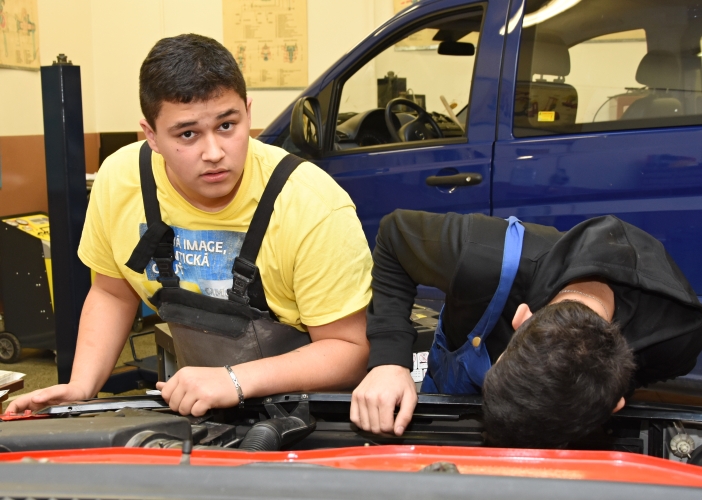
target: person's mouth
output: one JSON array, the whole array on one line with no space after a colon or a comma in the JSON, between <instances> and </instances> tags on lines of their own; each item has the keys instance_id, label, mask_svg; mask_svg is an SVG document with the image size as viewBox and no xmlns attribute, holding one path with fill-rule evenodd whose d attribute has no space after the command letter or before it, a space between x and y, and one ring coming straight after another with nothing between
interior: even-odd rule
<instances>
[{"instance_id":1,"label":"person's mouth","mask_svg":"<svg viewBox=\"0 0 702 500\"><path fill-rule=\"evenodd\" d=\"M229 171L225 169L216 169L218 170L213 170L205 172L201 174L201 178L207 182L211 182L213 183L220 182L226 178L229 174Z\"/></svg>"}]
</instances>

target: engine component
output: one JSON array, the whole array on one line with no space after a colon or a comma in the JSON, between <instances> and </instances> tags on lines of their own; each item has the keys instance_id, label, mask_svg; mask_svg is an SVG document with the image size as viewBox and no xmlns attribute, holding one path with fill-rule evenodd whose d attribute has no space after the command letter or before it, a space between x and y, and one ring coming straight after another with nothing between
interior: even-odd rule
<instances>
[{"instance_id":1,"label":"engine component","mask_svg":"<svg viewBox=\"0 0 702 500\"><path fill-rule=\"evenodd\" d=\"M125 416L121 418L98 418L92 417L70 418L54 418L5 422L0 423L0 449L7 451L22 451L112 447L125 446L139 435L147 432L165 439L182 441L191 438L191 423L184 417L156 413L152 416Z\"/></svg>"},{"instance_id":2,"label":"engine component","mask_svg":"<svg viewBox=\"0 0 702 500\"><path fill-rule=\"evenodd\" d=\"M695 442L685 431L682 423L674 422L674 424L677 434L670 440L669 446L671 451L676 457L683 458L690 458L690 454L695 450Z\"/></svg>"},{"instance_id":3,"label":"engine component","mask_svg":"<svg viewBox=\"0 0 702 500\"><path fill-rule=\"evenodd\" d=\"M249 451L276 451L293 444L310 434L316 428L316 422L309 412L309 401L299 402L293 413L289 414L281 405L268 403L263 405L271 418L256 424L249 430L238 448Z\"/></svg>"},{"instance_id":4,"label":"engine component","mask_svg":"<svg viewBox=\"0 0 702 500\"><path fill-rule=\"evenodd\" d=\"M670 448L672 453L677 457L682 458L689 457L690 453L695 449L695 443L689 435L685 434L678 434L671 439L670 444Z\"/></svg>"}]
</instances>

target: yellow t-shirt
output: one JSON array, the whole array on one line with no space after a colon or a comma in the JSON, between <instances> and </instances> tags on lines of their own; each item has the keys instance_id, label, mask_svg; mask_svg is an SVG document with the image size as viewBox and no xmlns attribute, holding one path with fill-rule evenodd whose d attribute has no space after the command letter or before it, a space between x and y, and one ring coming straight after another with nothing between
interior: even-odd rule
<instances>
[{"instance_id":1,"label":"yellow t-shirt","mask_svg":"<svg viewBox=\"0 0 702 500\"><path fill-rule=\"evenodd\" d=\"M281 321L303 331L305 326L325 325L364 308L370 300L370 272L372 261L367 243L351 199L326 172L306 161L294 171L276 200L273 213L257 259L268 304ZM274 168L287 153L282 149L251 139L239 190L230 204L219 212L211 213L195 208L178 193L168 180L163 157L152 153L152 164L163 221L174 229L176 236L174 244L177 261L174 266L183 286L226 299L226 289L232 286L232 264L240 249L257 205ZM159 286L153 260L142 275L125 266L146 227L138 164L140 142L123 147L105 160L94 183L78 254L82 261L94 271L113 278L126 279L145 301Z\"/></svg>"}]
</instances>

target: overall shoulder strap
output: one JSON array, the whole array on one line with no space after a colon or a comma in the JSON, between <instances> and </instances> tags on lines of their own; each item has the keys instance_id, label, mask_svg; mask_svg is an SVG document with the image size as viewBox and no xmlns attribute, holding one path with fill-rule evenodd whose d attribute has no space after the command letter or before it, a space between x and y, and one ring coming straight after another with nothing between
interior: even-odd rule
<instances>
[{"instance_id":1,"label":"overall shoulder strap","mask_svg":"<svg viewBox=\"0 0 702 500\"><path fill-rule=\"evenodd\" d=\"M174 234L173 229L162 221L157 194L157 189L152 168L152 151L146 140L140 148L139 157L139 166L142 195L147 224L147 230L141 238L125 266L139 273L143 273L150 260L154 260L159 270L159 276L158 280L162 285L175 287L179 286L179 279L173 271L173 263L175 259L173 246Z\"/></svg>"},{"instance_id":2,"label":"overall shoulder strap","mask_svg":"<svg viewBox=\"0 0 702 500\"><path fill-rule=\"evenodd\" d=\"M158 222L162 221L159 202L157 196L157 189L152 168L152 151L147 141L145 141L140 148L139 157L139 167L142 195L147 223L148 228Z\"/></svg>"},{"instance_id":3,"label":"overall shoulder strap","mask_svg":"<svg viewBox=\"0 0 702 500\"><path fill-rule=\"evenodd\" d=\"M508 220L508 226L506 231L501 272L498 286L486 310L476 326L468 336L468 340L476 349L482 344L494 328L504 308L519 268L524 238L524 227L516 217L512 216ZM473 341L477 337L481 340Z\"/></svg>"},{"instance_id":4,"label":"overall shoulder strap","mask_svg":"<svg viewBox=\"0 0 702 500\"><path fill-rule=\"evenodd\" d=\"M274 170L265 188L242 245L239 256L235 258L234 265L232 270L234 277L232 289L228 290L228 295L231 300L248 304L249 300L247 289L258 275L258 269L255 263L259 252L273 212L275 202L290 175L305 160L289 153L279 163Z\"/></svg>"}]
</instances>

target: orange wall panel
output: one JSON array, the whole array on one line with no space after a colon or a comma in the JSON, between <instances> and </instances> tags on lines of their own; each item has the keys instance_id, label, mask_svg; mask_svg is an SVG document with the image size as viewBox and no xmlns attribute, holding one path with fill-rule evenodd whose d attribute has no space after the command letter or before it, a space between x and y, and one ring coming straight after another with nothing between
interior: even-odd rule
<instances>
[{"instance_id":1,"label":"orange wall panel","mask_svg":"<svg viewBox=\"0 0 702 500\"><path fill-rule=\"evenodd\" d=\"M48 211L44 139L43 135L33 135L29 136L0 136L0 149L2 185L0 189L0 216L37 211ZM98 167L99 134L85 134L86 171L91 172L96 172Z\"/></svg>"},{"instance_id":2,"label":"orange wall panel","mask_svg":"<svg viewBox=\"0 0 702 500\"><path fill-rule=\"evenodd\" d=\"M0 190L0 216L37 211L48 211L44 145L43 135L33 135L31 136L20 136L0 137L0 153L2 164L2 186Z\"/></svg>"}]
</instances>

